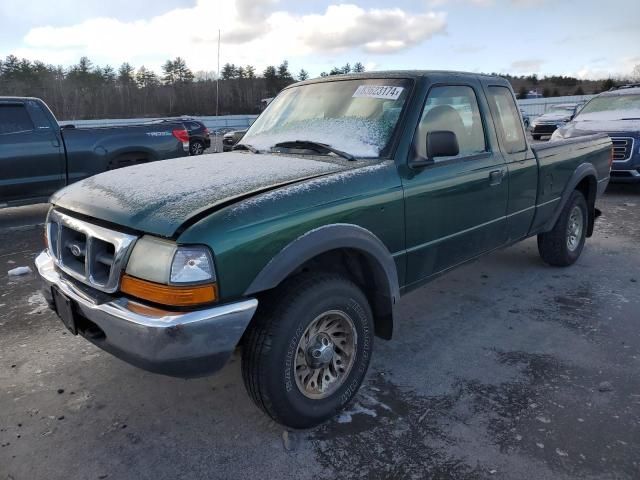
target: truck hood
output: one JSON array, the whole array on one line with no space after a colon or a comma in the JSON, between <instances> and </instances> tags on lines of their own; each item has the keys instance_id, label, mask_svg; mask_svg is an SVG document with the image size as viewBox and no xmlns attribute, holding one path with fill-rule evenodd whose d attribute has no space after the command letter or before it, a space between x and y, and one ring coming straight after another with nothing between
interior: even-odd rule
<instances>
[{"instance_id":1,"label":"truck hood","mask_svg":"<svg viewBox=\"0 0 640 480\"><path fill-rule=\"evenodd\" d=\"M588 119L575 120L571 122L559 129L559 134L564 138L568 138L599 133L609 133L607 134L621 133L636 134L640 132L640 119L617 119L599 118L594 116Z\"/></svg>"},{"instance_id":2,"label":"truck hood","mask_svg":"<svg viewBox=\"0 0 640 480\"><path fill-rule=\"evenodd\" d=\"M538 117L534 121L534 123L541 122L563 121L567 121L571 118L571 114L569 112L565 114L563 113L554 113L544 114Z\"/></svg>"},{"instance_id":3,"label":"truck hood","mask_svg":"<svg viewBox=\"0 0 640 480\"><path fill-rule=\"evenodd\" d=\"M154 162L106 172L73 184L54 194L50 201L56 206L84 215L133 229L165 237L172 237L181 225L193 217L219 205L289 183L348 169L347 165L314 159L275 155L229 152Z\"/></svg>"}]
</instances>

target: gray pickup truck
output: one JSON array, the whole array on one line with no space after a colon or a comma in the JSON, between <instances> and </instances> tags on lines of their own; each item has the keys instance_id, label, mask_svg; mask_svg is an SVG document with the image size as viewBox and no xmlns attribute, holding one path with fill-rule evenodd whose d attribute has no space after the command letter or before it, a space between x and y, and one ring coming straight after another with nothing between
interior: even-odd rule
<instances>
[{"instance_id":1,"label":"gray pickup truck","mask_svg":"<svg viewBox=\"0 0 640 480\"><path fill-rule=\"evenodd\" d=\"M45 103L38 98L14 97L0 97L0 204L0 208L47 201L50 195L66 185L101 172L125 166L189 155L189 134L181 122L90 128L77 128L72 125L61 126Z\"/></svg>"}]
</instances>

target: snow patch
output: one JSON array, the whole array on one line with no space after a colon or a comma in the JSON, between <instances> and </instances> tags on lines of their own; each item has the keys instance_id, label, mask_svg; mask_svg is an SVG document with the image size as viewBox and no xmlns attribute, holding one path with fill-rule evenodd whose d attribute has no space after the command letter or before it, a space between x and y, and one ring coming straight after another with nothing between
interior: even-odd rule
<instances>
[{"instance_id":1,"label":"snow patch","mask_svg":"<svg viewBox=\"0 0 640 480\"><path fill-rule=\"evenodd\" d=\"M378 157L390 137L395 121L374 120L357 117L345 117L343 118L320 118L294 122L289 122L270 129L268 132L252 134L243 138L242 143L247 143L260 150L268 150L275 145L282 142L301 140L313 141L330 145L335 148L346 152L357 157Z\"/></svg>"},{"instance_id":2,"label":"snow patch","mask_svg":"<svg viewBox=\"0 0 640 480\"><path fill-rule=\"evenodd\" d=\"M48 309L48 305L45 298L40 292L36 292L27 298L27 303L31 306L36 308L27 313L29 315L40 314Z\"/></svg>"},{"instance_id":3,"label":"snow patch","mask_svg":"<svg viewBox=\"0 0 640 480\"><path fill-rule=\"evenodd\" d=\"M121 218L133 219L138 229L152 231L156 224L178 226L186 219L208 207L260 189L317 175L338 171L346 167L333 163L290 156L229 152L161 161L120 169L103 173L69 186L53 197L53 202L62 206L73 204L75 209L98 217L105 212L122 212Z\"/></svg>"},{"instance_id":4,"label":"snow patch","mask_svg":"<svg viewBox=\"0 0 640 480\"><path fill-rule=\"evenodd\" d=\"M392 161L383 161L383 162L358 168L354 168L344 171L314 179L309 180L296 184L277 189L252 197L233 206L231 210L231 214L241 213L247 209L263 205L264 203L278 201L305 192L310 192L338 182L346 183L357 176L374 172L389 167Z\"/></svg>"},{"instance_id":5,"label":"snow patch","mask_svg":"<svg viewBox=\"0 0 640 480\"><path fill-rule=\"evenodd\" d=\"M377 417L377 413L373 410L363 406L359 403L355 403L352 408L341 413L337 419L338 423L349 423L353 420L353 415L362 414L367 415L373 417Z\"/></svg>"},{"instance_id":6,"label":"snow patch","mask_svg":"<svg viewBox=\"0 0 640 480\"><path fill-rule=\"evenodd\" d=\"M11 276L19 276L27 274L32 273L32 269L28 266L21 266L12 269L8 271L8 275Z\"/></svg>"}]
</instances>

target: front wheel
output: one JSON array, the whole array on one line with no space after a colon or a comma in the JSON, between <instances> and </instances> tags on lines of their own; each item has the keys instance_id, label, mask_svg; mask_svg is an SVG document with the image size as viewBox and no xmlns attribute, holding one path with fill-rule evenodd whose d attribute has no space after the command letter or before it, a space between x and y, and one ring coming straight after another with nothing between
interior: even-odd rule
<instances>
[{"instance_id":1,"label":"front wheel","mask_svg":"<svg viewBox=\"0 0 640 480\"><path fill-rule=\"evenodd\" d=\"M547 263L554 266L568 266L572 264L579 258L584 246L588 222L588 207L584 196L580 191L574 190L569 198L552 230L538 235L537 239L539 252L543 260Z\"/></svg>"},{"instance_id":2,"label":"front wheel","mask_svg":"<svg viewBox=\"0 0 640 480\"><path fill-rule=\"evenodd\" d=\"M304 274L284 283L263 306L248 333L243 347L242 368L245 386L253 401L275 421L292 428L307 428L315 426L332 417L350 401L359 388L366 374L373 347L373 317L366 296L353 282L341 276L330 274Z\"/></svg>"}]
</instances>

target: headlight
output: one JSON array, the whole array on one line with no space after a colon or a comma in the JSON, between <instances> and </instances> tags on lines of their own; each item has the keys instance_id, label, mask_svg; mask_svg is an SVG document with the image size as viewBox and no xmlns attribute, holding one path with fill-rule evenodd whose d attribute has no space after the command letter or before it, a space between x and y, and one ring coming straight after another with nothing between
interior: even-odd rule
<instances>
[{"instance_id":1,"label":"headlight","mask_svg":"<svg viewBox=\"0 0 640 480\"><path fill-rule=\"evenodd\" d=\"M564 137L560 129L556 129L552 134L550 138L550 141L556 141L564 139Z\"/></svg>"},{"instance_id":2,"label":"headlight","mask_svg":"<svg viewBox=\"0 0 640 480\"><path fill-rule=\"evenodd\" d=\"M131 254L121 284L121 290L125 293L160 304L176 306L187 306L208 303L217 300L216 276L211 251L206 246L179 246L173 242L150 236L144 236L137 241Z\"/></svg>"}]
</instances>

